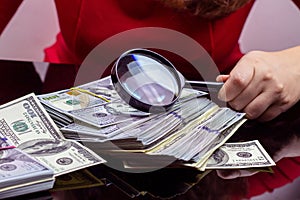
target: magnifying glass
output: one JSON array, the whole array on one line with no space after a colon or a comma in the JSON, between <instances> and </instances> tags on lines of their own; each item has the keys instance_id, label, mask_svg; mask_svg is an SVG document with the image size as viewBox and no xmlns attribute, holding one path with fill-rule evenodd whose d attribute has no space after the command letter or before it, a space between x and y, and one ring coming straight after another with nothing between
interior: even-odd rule
<instances>
[{"instance_id":1,"label":"magnifying glass","mask_svg":"<svg viewBox=\"0 0 300 200\"><path fill-rule=\"evenodd\" d=\"M115 89L121 98L131 106L142 111L152 113L157 113L164 112L170 109L178 99L184 86L188 84L197 87L197 89L208 90L206 89L218 91L224 83L215 82L195 81L187 81L181 73L177 71L173 64L168 60L166 58L155 52L147 49L139 49L134 49L124 52L116 61L112 69L111 78Z\"/></svg>"}]
</instances>

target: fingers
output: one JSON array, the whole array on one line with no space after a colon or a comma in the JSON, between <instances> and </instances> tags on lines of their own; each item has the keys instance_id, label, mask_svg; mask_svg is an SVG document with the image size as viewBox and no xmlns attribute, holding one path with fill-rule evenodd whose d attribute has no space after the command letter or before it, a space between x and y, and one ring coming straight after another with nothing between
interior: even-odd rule
<instances>
[{"instance_id":1,"label":"fingers","mask_svg":"<svg viewBox=\"0 0 300 200\"><path fill-rule=\"evenodd\" d=\"M247 66L245 66L242 62L241 64L236 66L232 71L230 74L230 76L226 78L224 75L218 76L217 79L222 80L226 79L226 81L223 86L220 90L218 94L218 98L223 101L227 101L225 102L231 101L235 98L248 86L252 79L254 75L254 68Z\"/></svg>"},{"instance_id":2,"label":"fingers","mask_svg":"<svg viewBox=\"0 0 300 200\"><path fill-rule=\"evenodd\" d=\"M225 82L220 90L217 97L222 101L228 102L231 107L236 110L245 112L247 117L250 119L257 119L261 121L268 121L273 119L290 108L292 106L300 100L299 90L295 89L299 76L298 74L288 73L280 67L280 59L278 59L278 54L268 52L254 51L247 54L238 62L229 75L219 75L215 80Z\"/></svg>"},{"instance_id":3,"label":"fingers","mask_svg":"<svg viewBox=\"0 0 300 200\"><path fill-rule=\"evenodd\" d=\"M248 84L234 99L229 102L229 104L233 109L237 110L241 110L245 109L245 107L255 100L263 91L264 90L264 86L265 85L261 84L261 80L259 76L253 76L252 80L248 83ZM261 112L262 113L264 110L261 111ZM259 100L258 103L260 103ZM265 105L264 103L263 107ZM255 103L254 106L256 105ZM267 108L266 106L265 109Z\"/></svg>"},{"instance_id":4,"label":"fingers","mask_svg":"<svg viewBox=\"0 0 300 200\"><path fill-rule=\"evenodd\" d=\"M288 108L284 105L272 104L274 105L272 105L263 113L259 116L258 120L261 121L269 121L273 119L279 115L280 114L286 111Z\"/></svg>"},{"instance_id":5,"label":"fingers","mask_svg":"<svg viewBox=\"0 0 300 200\"><path fill-rule=\"evenodd\" d=\"M245 89L240 95L230 102L229 101L229 105L234 109L237 110L241 110L246 113L246 117L249 119L257 119L260 121L269 121L273 119L281 113L287 110L287 106L280 101L278 101L278 97L271 91L265 91L264 88L260 87L259 85L253 84Z\"/></svg>"},{"instance_id":6,"label":"fingers","mask_svg":"<svg viewBox=\"0 0 300 200\"><path fill-rule=\"evenodd\" d=\"M218 75L216 79L217 82L225 82L229 77L229 75Z\"/></svg>"}]
</instances>

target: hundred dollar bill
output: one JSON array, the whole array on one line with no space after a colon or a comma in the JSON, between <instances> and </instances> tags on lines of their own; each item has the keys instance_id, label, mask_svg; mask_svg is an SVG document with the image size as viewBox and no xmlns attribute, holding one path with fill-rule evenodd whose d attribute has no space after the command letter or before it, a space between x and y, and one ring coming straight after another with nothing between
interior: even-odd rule
<instances>
[{"instance_id":1,"label":"hundred dollar bill","mask_svg":"<svg viewBox=\"0 0 300 200\"><path fill-rule=\"evenodd\" d=\"M183 157L187 160L192 159L198 163L209 155L209 153L220 146L228 140L234 133L240 125L244 123L243 116L246 114L233 111L228 108L220 108L219 110L220 112L215 115L209 120L203 124L198 127L199 133L195 139L190 143L194 148L187 154Z\"/></svg>"},{"instance_id":2,"label":"hundred dollar bill","mask_svg":"<svg viewBox=\"0 0 300 200\"><path fill-rule=\"evenodd\" d=\"M114 89L109 76L105 78L76 87L69 89L41 95L38 96L39 100L44 104L49 111L52 117L55 117L58 122L61 121L61 124L66 124L69 120L69 118L82 121L89 124L100 128L106 126L113 124L124 121L125 117L127 120L131 115L138 116L149 116L149 113L142 112L129 106L126 102L123 102ZM113 115L117 115L116 117Z\"/></svg>"},{"instance_id":3,"label":"hundred dollar bill","mask_svg":"<svg viewBox=\"0 0 300 200\"><path fill-rule=\"evenodd\" d=\"M111 101L116 100L120 100L120 98L118 94L115 90L111 80L110 76L98 80L76 87L84 91L88 91L90 93L95 95L96 96L102 96ZM183 88L178 103L182 102L189 99L205 95L208 93L202 91L191 89L193 88Z\"/></svg>"},{"instance_id":4,"label":"hundred dollar bill","mask_svg":"<svg viewBox=\"0 0 300 200\"><path fill-rule=\"evenodd\" d=\"M69 111L81 109L89 107L96 105L100 105L105 103L108 102L104 100L89 94L73 89L66 89L68 90L64 90L47 94L39 95L38 97L41 102L47 106L62 113L68 114L68 110Z\"/></svg>"},{"instance_id":5,"label":"hundred dollar bill","mask_svg":"<svg viewBox=\"0 0 300 200\"><path fill-rule=\"evenodd\" d=\"M63 126L72 123L74 120L69 111L81 109L96 105L100 105L106 103L106 101L89 94L75 90L71 89L68 89L47 94L39 95L38 97L41 102L42 103L49 114L55 121L59 126Z\"/></svg>"},{"instance_id":6,"label":"hundred dollar bill","mask_svg":"<svg viewBox=\"0 0 300 200\"><path fill-rule=\"evenodd\" d=\"M123 101L121 99L108 102L106 102L98 98L88 94L78 92L78 91L69 90L64 93L57 93L44 95L40 95L39 98L42 103L46 105L52 117L54 117L59 120L59 117L63 123L68 122L68 117L63 117L58 113L62 113L72 118L76 121L81 121L99 128L122 122L128 120L133 116L149 116L149 113L146 113L133 108ZM74 95L76 97L72 97L70 94ZM81 100L77 99L81 96ZM68 95L68 97L64 97Z\"/></svg>"},{"instance_id":7,"label":"hundred dollar bill","mask_svg":"<svg viewBox=\"0 0 300 200\"><path fill-rule=\"evenodd\" d=\"M137 137L137 135L140 131L139 129L135 129L138 127L146 121L149 120L146 118L131 118L130 120L116 124L100 128L95 127L88 124L82 123L79 120L77 123L73 123L64 127L60 129L64 134L65 137L70 138L81 141L86 139L87 142L89 139L97 141L101 141L103 142L109 140L119 139L133 137Z\"/></svg>"},{"instance_id":8,"label":"hundred dollar bill","mask_svg":"<svg viewBox=\"0 0 300 200\"><path fill-rule=\"evenodd\" d=\"M155 155L155 154L162 155L170 155L161 153L163 151L167 149L179 140L186 135L191 133L194 127L195 128L200 123L204 121L208 118L210 114L214 112L219 108L214 104L210 104L207 108L204 113L201 114L201 115L190 121L181 128L177 130L173 133L167 137L163 138L162 140L146 149L144 152Z\"/></svg>"},{"instance_id":9,"label":"hundred dollar bill","mask_svg":"<svg viewBox=\"0 0 300 200\"><path fill-rule=\"evenodd\" d=\"M69 138L82 140L101 141L114 140L118 139L135 138L143 143L143 145L147 146L157 141L167 135L181 126L182 126L201 114L204 108L210 108L208 99L192 99L191 102L187 101L182 103L182 107L178 107L166 113L155 115L145 118L131 118L127 121L108 126L101 128L97 128L86 124L78 123L74 123L60 129L64 132L65 136ZM203 105L200 110L200 105L196 106L196 102Z\"/></svg>"},{"instance_id":10,"label":"hundred dollar bill","mask_svg":"<svg viewBox=\"0 0 300 200\"><path fill-rule=\"evenodd\" d=\"M29 184L38 180L49 179L54 180L53 175L53 170L43 165L27 154L16 148L11 149L0 150L0 175L1 179L0 184L0 192L10 188L7 187L20 185L25 183ZM53 186L53 182L49 186L49 190Z\"/></svg>"},{"instance_id":11,"label":"hundred dollar bill","mask_svg":"<svg viewBox=\"0 0 300 200\"><path fill-rule=\"evenodd\" d=\"M49 107L60 112L65 113L71 110L83 109L84 108L103 104L120 98L114 89L111 80L109 76L104 78L82 85L68 89L55 92L47 94L38 95L39 100L44 104Z\"/></svg>"},{"instance_id":12,"label":"hundred dollar bill","mask_svg":"<svg viewBox=\"0 0 300 200\"><path fill-rule=\"evenodd\" d=\"M132 120L135 118L139 118L149 116L149 113L146 113L138 110L132 107L125 102L121 100L118 100L104 104L78 110L69 111L69 114L78 120L92 125L97 127L100 128L123 122Z\"/></svg>"},{"instance_id":13,"label":"hundred dollar bill","mask_svg":"<svg viewBox=\"0 0 300 200\"><path fill-rule=\"evenodd\" d=\"M42 139L59 140L64 139L64 137L59 130L47 113L36 98L34 94L30 94L0 106L0 134L4 137L8 139L13 145L18 146L22 143L29 141L33 139Z\"/></svg>"},{"instance_id":14,"label":"hundred dollar bill","mask_svg":"<svg viewBox=\"0 0 300 200\"><path fill-rule=\"evenodd\" d=\"M216 150L226 142L236 131L246 120L244 118L239 121L236 122L229 127L227 128L223 131L219 133L212 143L211 143L204 148L203 147L202 151L199 151L197 155L196 155L192 158L193 162L193 163L185 165L190 166L197 168L201 171L204 171L205 169L205 164L207 160L213 153Z\"/></svg>"},{"instance_id":15,"label":"hundred dollar bill","mask_svg":"<svg viewBox=\"0 0 300 200\"><path fill-rule=\"evenodd\" d=\"M111 101L120 99L119 95L118 94L115 90L111 80L110 76L108 76L101 79L84 84L77 87L75 87L82 91L86 91L89 93L94 95L95 96L99 96L103 97L108 100Z\"/></svg>"},{"instance_id":16,"label":"hundred dollar bill","mask_svg":"<svg viewBox=\"0 0 300 200\"><path fill-rule=\"evenodd\" d=\"M68 124L68 117L79 120L99 128L121 122L133 116L149 116L150 114L138 110L130 106L119 97L112 84L110 77L107 77L102 79L82 85L77 87L48 94L40 95L38 97L42 103L46 106L46 108L55 119L55 121L61 125ZM208 93L188 88L184 88L179 99L175 104L174 107L180 106L183 102L196 97L205 95Z\"/></svg>"},{"instance_id":17,"label":"hundred dollar bill","mask_svg":"<svg viewBox=\"0 0 300 200\"><path fill-rule=\"evenodd\" d=\"M144 123L149 124L147 128L140 132L137 139L142 141L144 145L148 145L162 138L166 135L170 134L170 132L175 131L181 128L186 125L191 121L196 118L200 116L210 109L215 105L212 102L205 98L196 98L185 102L179 107L176 108L165 114L156 116L156 117Z\"/></svg>"},{"instance_id":18,"label":"hundred dollar bill","mask_svg":"<svg viewBox=\"0 0 300 200\"><path fill-rule=\"evenodd\" d=\"M42 106L34 94L30 94L0 106L0 133L10 141L13 145L31 155L44 164L54 170L55 175L63 174L93 165L99 164L105 162L103 159L89 149L78 143L76 141L66 140Z\"/></svg>"},{"instance_id":19,"label":"hundred dollar bill","mask_svg":"<svg viewBox=\"0 0 300 200\"><path fill-rule=\"evenodd\" d=\"M243 114L234 111L227 108L219 108L212 113L207 115L206 119L202 120L197 119L191 123L186 125L182 130L180 130L176 137L168 141L153 151L152 154L167 155L173 156L180 159L187 161L192 159L196 155L203 151L206 147L214 143L223 130L228 128L233 124L227 122L234 121L239 121L243 119Z\"/></svg>"},{"instance_id":20,"label":"hundred dollar bill","mask_svg":"<svg viewBox=\"0 0 300 200\"><path fill-rule=\"evenodd\" d=\"M184 102L180 108L178 107L170 110L169 112L161 114L153 115L144 119L143 121L139 120L127 126L125 130L122 128L117 130L118 134L115 132L109 134L110 135L107 139L102 141L132 138L132 139L136 138L136 140L141 142L139 147L135 147L133 146L126 148L126 151L137 152L148 152L162 141L167 140L165 139L172 136L172 134L194 119L198 117L215 106L215 104L205 98L195 98L188 101ZM84 139L84 135L80 134ZM88 139L93 140L93 137ZM83 126L82 129L86 129Z\"/></svg>"},{"instance_id":21,"label":"hundred dollar bill","mask_svg":"<svg viewBox=\"0 0 300 200\"><path fill-rule=\"evenodd\" d=\"M263 167L274 166L275 162L271 158L259 142L257 139L253 141L233 143L226 143L222 145L219 149L214 152L212 156L208 159L206 165L205 169L221 169L248 168Z\"/></svg>"},{"instance_id":22,"label":"hundred dollar bill","mask_svg":"<svg viewBox=\"0 0 300 200\"><path fill-rule=\"evenodd\" d=\"M103 104L94 106L81 109L67 111L69 115L78 120L92 125L96 127L101 128L112 125L120 123L126 121L136 120L137 118L146 117L150 115L149 113L143 112L136 109L127 104L124 100L119 99ZM202 93L198 92L193 91L195 90L185 89L180 99L174 107L175 108L182 105L186 101L190 100L190 98L195 98L195 96L198 96Z\"/></svg>"},{"instance_id":23,"label":"hundred dollar bill","mask_svg":"<svg viewBox=\"0 0 300 200\"><path fill-rule=\"evenodd\" d=\"M75 141L71 140L46 140L48 139L38 140L33 139L30 141L28 141L19 145L18 148L35 157L36 159L45 164L55 171L55 176L67 173L84 168L94 165L100 164L106 161L100 157L92 151L79 143Z\"/></svg>"}]
</instances>

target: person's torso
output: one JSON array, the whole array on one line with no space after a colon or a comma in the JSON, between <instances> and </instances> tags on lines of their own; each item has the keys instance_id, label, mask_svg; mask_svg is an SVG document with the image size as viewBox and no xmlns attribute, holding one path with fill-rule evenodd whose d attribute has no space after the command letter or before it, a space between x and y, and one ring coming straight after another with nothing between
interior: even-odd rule
<instances>
[{"instance_id":1,"label":"person's torso","mask_svg":"<svg viewBox=\"0 0 300 200\"><path fill-rule=\"evenodd\" d=\"M144 27L159 27L171 29L187 35L202 45L211 56L216 63L221 72L228 71L242 55L239 50L238 45L238 40L245 21L253 3L253 1L237 11L226 17L218 20L210 21L202 19L189 13L180 12L170 8L167 8L156 1L150 0L73 0L71 4L66 0L57 0L56 4L62 37L71 55L65 58L61 55L62 62L73 62L80 63L95 46L109 38L124 31ZM60 48L58 43L54 48Z\"/></svg>"}]
</instances>

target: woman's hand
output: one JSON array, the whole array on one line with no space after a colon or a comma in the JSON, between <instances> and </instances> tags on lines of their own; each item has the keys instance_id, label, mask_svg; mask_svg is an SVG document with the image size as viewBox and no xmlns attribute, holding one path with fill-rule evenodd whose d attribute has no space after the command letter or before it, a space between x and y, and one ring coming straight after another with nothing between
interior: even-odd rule
<instances>
[{"instance_id":1,"label":"woman's hand","mask_svg":"<svg viewBox=\"0 0 300 200\"><path fill-rule=\"evenodd\" d=\"M221 75L217 77L217 81L226 81L219 92L219 99L228 102L233 109L245 112L247 117L250 119L254 119L258 118L261 121L267 121L271 120L297 103L300 98L300 46L281 51L273 52L253 51L247 54L238 62L229 75Z\"/></svg>"}]
</instances>

